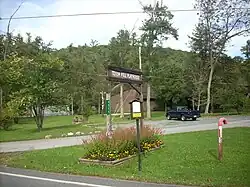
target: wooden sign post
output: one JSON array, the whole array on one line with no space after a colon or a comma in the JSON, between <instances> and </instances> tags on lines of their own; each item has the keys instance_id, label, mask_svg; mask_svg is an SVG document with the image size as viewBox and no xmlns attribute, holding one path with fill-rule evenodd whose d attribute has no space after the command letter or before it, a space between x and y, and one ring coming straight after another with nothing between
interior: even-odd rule
<instances>
[{"instance_id":1,"label":"wooden sign post","mask_svg":"<svg viewBox=\"0 0 250 187\"><path fill-rule=\"evenodd\" d=\"M222 134L222 126L223 124L227 124L228 123L226 119L224 118L220 118L218 122L218 158L221 162L223 155L223 149Z\"/></svg>"},{"instance_id":2,"label":"wooden sign post","mask_svg":"<svg viewBox=\"0 0 250 187\"><path fill-rule=\"evenodd\" d=\"M141 101L139 102L143 102L142 91L142 87L143 81L142 72L138 70L129 69L120 67L108 66L107 73L107 80L114 82L124 83L128 83L141 97ZM110 118L111 114L110 112L106 111L106 114L110 116L108 117L107 115L107 135L112 133L109 132L112 131L112 126ZM110 95L107 97L106 102L106 106L110 111L111 100L111 95ZM143 121L143 117L141 117L137 118L141 120L141 126L142 128ZM134 85L139 85L141 88L140 92ZM141 105L141 111L143 111L143 105ZM112 92L110 90L109 94ZM138 114L137 114L135 115L140 115Z\"/></svg>"}]
</instances>

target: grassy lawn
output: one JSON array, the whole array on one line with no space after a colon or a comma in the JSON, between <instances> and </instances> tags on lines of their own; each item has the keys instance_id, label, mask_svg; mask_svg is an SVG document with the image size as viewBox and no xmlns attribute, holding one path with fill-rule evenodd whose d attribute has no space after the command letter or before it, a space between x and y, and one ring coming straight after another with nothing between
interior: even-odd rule
<instances>
[{"instance_id":1,"label":"grassy lawn","mask_svg":"<svg viewBox=\"0 0 250 187\"><path fill-rule=\"evenodd\" d=\"M246 186L250 186L250 144L249 140L250 134L250 128L233 128L223 130L224 152L224 156L222 162L217 161L217 130L190 133L176 134L164 136L165 147L159 150L147 154L143 157L142 172L141 176L138 175L137 168L137 157L119 166L112 167L86 164L78 164L78 158L82 156L85 151L84 146L78 146L45 150L33 151L24 153L0 154L0 163L13 167L35 169L45 171L85 175L94 175L108 177L156 182L206 186L235 186L239 187Z\"/></svg>"},{"instance_id":2,"label":"grassy lawn","mask_svg":"<svg viewBox=\"0 0 250 187\"><path fill-rule=\"evenodd\" d=\"M19 124L16 124L11 127L10 130L6 131L0 129L0 142L13 141L23 140L42 139L47 135L52 135L52 139L53 138L61 137L62 134L72 132L74 133L78 131L86 133L92 132L100 130L101 127L105 127L105 123L106 117L101 115L94 115L89 118L89 123L82 125L72 125L72 121L73 117L71 116L55 116L45 117L43 130L40 132L38 132L33 118L24 118L19 120ZM134 122L134 120L130 120L128 115L122 118L118 115L112 117L112 122L120 124L125 123ZM152 112L152 119L157 120L164 119L164 112Z\"/></svg>"},{"instance_id":3,"label":"grassy lawn","mask_svg":"<svg viewBox=\"0 0 250 187\"><path fill-rule=\"evenodd\" d=\"M44 125L44 127L41 132L37 132L37 128L33 118L28 118L20 119L19 124L17 124L13 125L10 129L6 131L4 130L0 130L0 142L13 141L22 140L43 139L47 135L52 135L52 139L53 138L61 137L62 134L72 132L74 133L78 131L85 133L93 132L96 131L101 130L97 127L93 127L95 126L90 127L86 125L76 125L72 124L71 120L73 119L68 116L56 116L52 117L49 117L45 118Z\"/></svg>"}]
</instances>

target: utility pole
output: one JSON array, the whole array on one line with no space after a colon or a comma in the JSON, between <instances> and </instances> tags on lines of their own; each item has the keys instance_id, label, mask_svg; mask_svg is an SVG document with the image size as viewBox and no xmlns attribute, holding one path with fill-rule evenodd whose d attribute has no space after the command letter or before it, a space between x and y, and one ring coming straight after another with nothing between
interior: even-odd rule
<instances>
[{"instance_id":1,"label":"utility pole","mask_svg":"<svg viewBox=\"0 0 250 187\"><path fill-rule=\"evenodd\" d=\"M144 101L143 103L143 84L141 84L140 87L140 93L141 91L140 99L142 103L141 102L142 106L141 105L142 110L141 113L142 111L142 118L140 120L140 126L141 130L143 126L143 121L144 111L143 107L144 109L143 105ZM139 68L142 72L142 68L141 53L141 46L139 46Z\"/></svg>"},{"instance_id":2,"label":"utility pole","mask_svg":"<svg viewBox=\"0 0 250 187\"><path fill-rule=\"evenodd\" d=\"M146 103L147 108L146 106L147 115L147 119L150 119L151 117L151 102L150 104L151 96L151 89L150 82L148 79L147 86L147 99L146 101L147 105ZM155 20L155 14L157 3L157 2L158 1L154 0L154 7L153 16L153 20ZM151 60L151 55L153 54L149 54L150 56L149 60L150 58ZM153 49L153 42L152 44L152 51ZM150 72L151 72L151 68L150 67ZM161 4L163 3L161 0ZM150 66L148 63L149 68Z\"/></svg>"}]
</instances>

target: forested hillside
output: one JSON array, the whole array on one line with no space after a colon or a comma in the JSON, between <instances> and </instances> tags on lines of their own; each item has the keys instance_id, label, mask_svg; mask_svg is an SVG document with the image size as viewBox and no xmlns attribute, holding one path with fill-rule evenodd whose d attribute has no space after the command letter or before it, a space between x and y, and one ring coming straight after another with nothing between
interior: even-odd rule
<instances>
[{"instance_id":1,"label":"forested hillside","mask_svg":"<svg viewBox=\"0 0 250 187\"><path fill-rule=\"evenodd\" d=\"M0 120L2 125L21 115L25 115L26 109L31 109L36 117L37 128L42 128L44 108L48 106L71 106L73 102L75 112L88 116L93 113L93 106L98 107L100 99L100 92L108 90L108 83L105 78L107 66L111 64L117 66L135 69L139 69L139 45L142 49L142 69L145 80L157 96L158 102L162 104L162 110L165 105L170 106L179 104L186 105L191 103L192 107L203 112L225 112L232 111L241 112L250 110L250 41L246 39L246 45L242 47L242 57L231 57L226 55L226 44L233 37L245 33L249 32L249 15L242 11L237 14L223 14L224 9L216 10L215 18L209 20L214 27L207 31L210 24L206 25L205 21L210 15L203 9L205 5L216 6L204 0L204 5L200 3L201 13L200 24L195 28L193 34L190 38L190 52L175 50L163 47L162 42L171 37L178 39L178 30L171 25L173 15L168 11L167 6L158 3L153 13L151 5L145 6L144 11L150 16L141 26L142 35L123 29L117 32L116 36L112 37L108 45L101 45L95 40L77 47L72 44L65 48L59 50L51 48L51 44L45 43L41 37L32 38L32 33L28 33L27 36L9 34L0 36L0 71L1 113ZM227 34L223 35L220 31L227 26L236 31L232 34L226 29ZM237 18L247 20L238 26ZM223 6L230 7L230 1L226 1ZM228 25L223 20L227 18L231 21ZM214 23L218 18L221 24L219 26ZM234 20L237 28L233 26Z\"/></svg>"}]
</instances>

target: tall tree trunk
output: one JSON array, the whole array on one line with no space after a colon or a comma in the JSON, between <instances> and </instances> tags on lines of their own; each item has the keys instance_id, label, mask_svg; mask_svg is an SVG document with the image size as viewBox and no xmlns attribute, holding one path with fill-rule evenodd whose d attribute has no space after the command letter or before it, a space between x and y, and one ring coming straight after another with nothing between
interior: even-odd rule
<instances>
[{"instance_id":1,"label":"tall tree trunk","mask_svg":"<svg viewBox=\"0 0 250 187\"><path fill-rule=\"evenodd\" d=\"M211 67L209 77L207 89L207 99L205 111L205 114L208 114L209 113L209 109L211 101L211 85L213 77L213 76L215 65L212 58L210 58L210 63Z\"/></svg>"},{"instance_id":2,"label":"tall tree trunk","mask_svg":"<svg viewBox=\"0 0 250 187\"><path fill-rule=\"evenodd\" d=\"M37 106L33 106L33 111L36 124L39 132L41 131L43 126L44 112L44 107L40 104L35 105Z\"/></svg>"},{"instance_id":3,"label":"tall tree trunk","mask_svg":"<svg viewBox=\"0 0 250 187\"><path fill-rule=\"evenodd\" d=\"M151 92L150 94L151 88L149 83L147 83L147 118L150 119L151 117L151 109L150 102Z\"/></svg>"},{"instance_id":4,"label":"tall tree trunk","mask_svg":"<svg viewBox=\"0 0 250 187\"><path fill-rule=\"evenodd\" d=\"M201 92L199 92L198 95L197 110L199 111L200 110L201 100Z\"/></svg>"},{"instance_id":5,"label":"tall tree trunk","mask_svg":"<svg viewBox=\"0 0 250 187\"><path fill-rule=\"evenodd\" d=\"M83 96L81 96L81 103L80 101L81 105L81 114L83 114L84 110L83 112L84 108L83 110Z\"/></svg>"},{"instance_id":6,"label":"tall tree trunk","mask_svg":"<svg viewBox=\"0 0 250 187\"><path fill-rule=\"evenodd\" d=\"M1 86L0 88L0 113L2 111L3 99L3 91Z\"/></svg>"},{"instance_id":7,"label":"tall tree trunk","mask_svg":"<svg viewBox=\"0 0 250 187\"><path fill-rule=\"evenodd\" d=\"M166 114L168 110L167 107L167 102L165 100L165 107L164 105L165 109L165 114Z\"/></svg>"},{"instance_id":8,"label":"tall tree trunk","mask_svg":"<svg viewBox=\"0 0 250 187\"><path fill-rule=\"evenodd\" d=\"M121 84L120 87L120 118L124 118L124 108L123 95L123 84Z\"/></svg>"},{"instance_id":9,"label":"tall tree trunk","mask_svg":"<svg viewBox=\"0 0 250 187\"><path fill-rule=\"evenodd\" d=\"M194 96L192 96L192 110L195 110L195 103Z\"/></svg>"},{"instance_id":10,"label":"tall tree trunk","mask_svg":"<svg viewBox=\"0 0 250 187\"><path fill-rule=\"evenodd\" d=\"M102 90L101 95L101 113L104 118L104 108L105 110L104 104L105 106L104 101L104 93Z\"/></svg>"},{"instance_id":11,"label":"tall tree trunk","mask_svg":"<svg viewBox=\"0 0 250 187\"><path fill-rule=\"evenodd\" d=\"M99 92L98 101L98 116L101 112L101 96Z\"/></svg>"},{"instance_id":12,"label":"tall tree trunk","mask_svg":"<svg viewBox=\"0 0 250 187\"><path fill-rule=\"evenodd\" d=\"M213 94L211 94L211 113L214 113L214 101Z\"/></svg>"},{"instance_id":13,"label":"tall tree trunk","mask_svg":"<svg viewBox=\"0 0 250 187\"><path fill-rule=\"evenodd\" d=\"M74 113L74 99L72 95L71 104L71 114L73 117Z\"/></svg>"}]
</instances>

